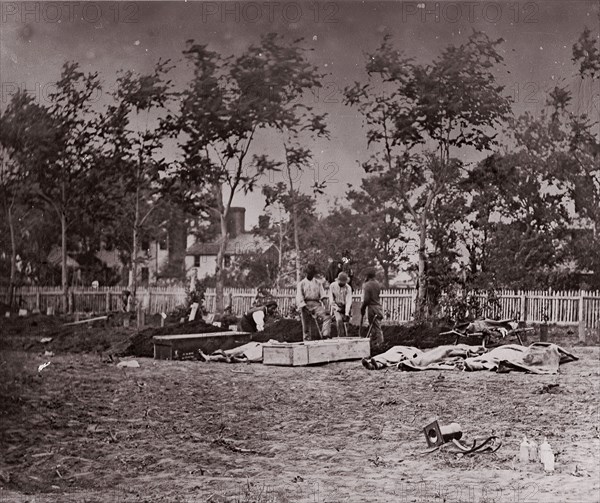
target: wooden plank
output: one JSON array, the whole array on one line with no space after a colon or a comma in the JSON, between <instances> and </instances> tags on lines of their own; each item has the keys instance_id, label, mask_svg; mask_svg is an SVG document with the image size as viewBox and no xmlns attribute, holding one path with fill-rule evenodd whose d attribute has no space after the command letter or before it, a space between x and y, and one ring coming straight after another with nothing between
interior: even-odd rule
<instances>
[{"instance_id":1,"label":"wooden plank","mask_svg":"<svg viewBox=\"0 0 600 503\"><path fill-rule=\"evenodd\" d=\"M72 322L64 324L64 326L70 326L82 324L95 322L96 321L107 320L109 316L99 316L101 317L96 317L88 319Z\"/></svg>"},{"instance_id":2,"label":"wooden plank","mask_svg":"<svg viewBox=\"0 0 600 503\"><path fill-rule=\"evenodd\" d=\"M338 361L361 359L370 355L370 344L368 339L360 338L341 338L297 343L273 343L263 346L263 364L268 365L302 366L326 363Z\"/></svg>"}]
</instances>

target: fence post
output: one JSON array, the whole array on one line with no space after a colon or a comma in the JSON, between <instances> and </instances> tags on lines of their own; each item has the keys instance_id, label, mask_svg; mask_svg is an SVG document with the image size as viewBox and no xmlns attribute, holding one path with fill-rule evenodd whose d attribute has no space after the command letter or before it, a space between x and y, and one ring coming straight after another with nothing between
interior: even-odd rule
<instances>
[{"instance_id":1,"label":"fence post","mask_svg":"<svg viewBox=\"0 0 600 503\"><path fill-rule=\"evenodd\" d=\"M586 343L586 325L585 321L584 298L584 291L580 290L579 294L578 315L578 334L580 343Z\"/></svg>"},{"instance_id":2,"label":"fence post","mask_svg":"<svg viewBox=\"0 0 600 503\"><path fill-rule=\"evenodd\" d=\"M525 291L522 291L521 296L520 302L521 304L521 317L523 322L526 322L527 320L528 311L527 306L527 299Z\"/></svg>"},{"instance_id":3,"label":"fence post","mask_svg":"<svg viewBox=\"0 0 600 503\"><path fill-rule=\"evenodd\" d=\"M107 313L111 311L111 295L110 291L107 291L105 297L106 311Z\"/></svg>"},{"instance_id":4,"label":"fence post","mask_svg":"<svg viewBox=\"0 0 600 503\"><path fill-rule=\"evenodd\" d=\"M41 294L39 290L37 290L36 295L36 308L39 312L41 309Z\"/></svg>"}]
</instances>

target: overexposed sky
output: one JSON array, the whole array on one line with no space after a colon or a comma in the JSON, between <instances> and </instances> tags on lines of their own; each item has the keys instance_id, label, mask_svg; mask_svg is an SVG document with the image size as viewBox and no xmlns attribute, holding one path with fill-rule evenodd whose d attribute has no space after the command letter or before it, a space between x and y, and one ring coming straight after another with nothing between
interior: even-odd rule
<instances>
[{"instance_id":1,"label":"overexposed sky","mask_svg":"<svg viewBox=\"0 0 600 503\"><path fill-rule=\"evenodd\" d=\"M447 45L463 43L473 29L485 31L490 37L505 39L502 49L506 65L497 72L499 81L506 86L506 94L514 98L516 111L539 111L543 106L546 92L566 82L574 87L576 108L600 115L598 91L576 81L570 50L585 25L599 32L598 0L546 0L537 2L318 2L118 2L1 2L0 60L1 108L5 105L17 88L25 88L43 101L66 59L79 61L85 71L99 71L108 92L113 85L119 68L148 72L159 58L170 58L178 65L171 76L178 87L185 85L187 74L181 59L186 40L193 39L223 54L238 54L250 43L257 42L262 33L274 31L291 38L304 37L306 46L312 49L309 58L326 74L321 91L311 98L318 111L328 111L331 139L312 144L316 164L300 178L302 187L308 188L314 179L329 181L325 197L320 202L320 209L325 210L336 197L343 197L349 184L358 185L363 174L357 163L369 157L361 118L356 111L342 104L342 88L364 77L365 54L377 47L385 33L391 33L398 48L422 63L430 61ZM271 131L264 131L258 136L254 151L282 160L281 139ZM247 228L256 224L264 203L258 189L253 195L235 197L234 204L247 207ZM465 151L460 154L466 162L478 160L485 154ZM282 175L274 174L268 182L278 181ZM174 156L178 153L171 146L167 155Z\"/></svg>"}]
</instances>

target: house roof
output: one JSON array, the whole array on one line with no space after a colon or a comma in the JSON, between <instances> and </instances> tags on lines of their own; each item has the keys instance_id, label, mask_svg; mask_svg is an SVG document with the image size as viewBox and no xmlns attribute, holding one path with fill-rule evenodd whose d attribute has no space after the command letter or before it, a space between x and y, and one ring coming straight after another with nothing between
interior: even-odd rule
<instances>
[{"instance_id":1,"label":"house roof","mask_svg":"<svg viewBox=\"0 0 600 503\"><path fill-rule=\"evenodd\" d=\"M264 238L257 236L252 233L247 232L239 235L228 240L225 253L228 255L241 255L247 253L265 253L272 245L269 241ZM195 243L187 249L186 254L195 256L204 255L217 255L219 250L221 239L216 241L207 243Z\"/></svg>"},{"instance_id":2,"label":"house roof","mask_svg":"<svg viewBox=\"0 0 600 503\"><path fill-rule=\"evenodd\" d=\"M61 265L62 261L62 252L61 248L57 247L53 247L48 255L47 260L48 263L55 266ZM70 268L76 269L80 268L79 263L74 259L67 255L67 267Z\"/></svg>"}]
</instances>

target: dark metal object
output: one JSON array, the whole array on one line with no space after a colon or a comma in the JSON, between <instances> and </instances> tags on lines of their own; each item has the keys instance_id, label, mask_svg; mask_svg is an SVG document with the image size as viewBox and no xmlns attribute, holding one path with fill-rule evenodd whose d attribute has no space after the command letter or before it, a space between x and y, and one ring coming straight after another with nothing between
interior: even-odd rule
<instances>
[{"instance_id":1,"label":"dark metal object","mask_svg":"<svg viewBox=\"0 0 600 503\"><path fill-rule=\"evenodd\" d=\"M441 426L437 420L424 427L423 431L425 435L428 447L436 447L452 440L459 440L462 436L462 431L460 425L457 423L450 423L452 424Z\"/></svg>"}]
</instances>

